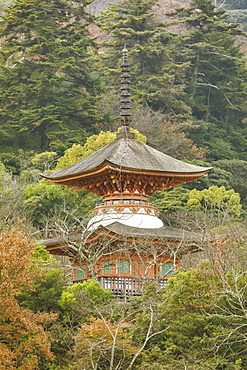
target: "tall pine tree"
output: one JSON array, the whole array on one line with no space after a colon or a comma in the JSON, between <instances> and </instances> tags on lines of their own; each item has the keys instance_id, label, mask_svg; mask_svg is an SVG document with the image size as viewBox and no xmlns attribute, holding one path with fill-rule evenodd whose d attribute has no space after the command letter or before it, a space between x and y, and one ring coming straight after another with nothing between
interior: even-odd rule
<instances>
[{"instance_id":1,"label":"tall pine tree","mask_svg":"<svg viewBox=\"0 0 247 370\"><path fill-rule=\"evenodd\" d=\"M243 159L247 158L243 153L247 152L246 128L244 126L244 119L247 113L246 100L246 70L245 65L246 61L240 50L240 46L236 44L236 36L241 33L236 24L226 24L225 20L227 16L223 10L217 10L210 0L194 0L189 7L177 9L175 13L180 22L186 26L187 30L184 36L183 48L187 49L190 63L187 73L186 102L191 105L193 115L197 121L198 129L192 132L191 136L199 145L206 146L210 149L211 159L230 158L234 156Z\"/></svg>"},{"instance_id":2,"label":"tall pine tree","mask_svg":"<svg viewBox=\"0 0 247 370\"><path fill-rule=\"evenodd\" d=\"M61 152L73 143L83 141L88 132L94 133L93 125L101 118L96 108L96 96L100 86L95 74L92 70L96 43L89 37L88 26L91 20L85 10L86 2L77 1L69 2L65 0L17 0L7 8L2 20L0 35L3 41L0 56L0 115L1 119L0 136L2 150L7 147L12 147L41 150L50 148Z\"/></svg>"},{"instance_id":3,"label":"tall pine tree","mask_svg":"<svg viewBox=\"0 0 247 370\"><path fill-rule=\"evenodd\" d=\"M125 0L120 3L114 5L104 12L99 19L99 24L102 30L111 37L105 43L105 60L104 65L108 67L108 74L114 77L114 67L116 67L116 60L121 57L121 51L125 43L129 51L129 58L131 65L132 94L135 101L145 104L155 110L160 110L165 113L174 116L185 116L190 113L190 109L187 104L183 101L183 94L184 84L183 75L186 64L182 55L177 53L177 47L180 41L178 36L167 32L165 23L156 21L153 10L155 6L158 6L158 0Z\"/></svg>"}]
</instances>

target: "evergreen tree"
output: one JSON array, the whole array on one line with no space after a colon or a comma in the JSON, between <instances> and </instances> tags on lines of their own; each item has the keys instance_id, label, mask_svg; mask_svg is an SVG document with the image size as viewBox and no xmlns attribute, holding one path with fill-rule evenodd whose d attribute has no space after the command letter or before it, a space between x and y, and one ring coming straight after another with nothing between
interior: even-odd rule
<instances>
[{"instance_id":1,"label":"evergreen tree","mask_svg":"<svg viewBox=\"0 0 247 370\"><path fill-rule=\"evenodd\" d=\"M114 5L104 12L99 19L99 24L102 30L110 35L110 39L105 43L106 49L104 57L108 60L108 64L104 63L108 68L108 72L112 77L116 71L116 59L121 57L121 51L126 43L129 53L129 59L131 63L131 75L133 100L144 104L148 104L153 110L160 110L170 115L185 116L190 113L190 109L182 100L184 86L183 83L183 75L186 65L183 61L184 57L177 53L179 41L179 37L167 32L165 23L156 21L153 11L153 8L158 5L158 0L124 0L123 2Z\"/></svg>"},{"instance_id":2,"label":"evergreen tree","mask_svg":"<svg viewBox=\"0 0 247 370\"><path fill-rule=\"evenodd\" d=\"M227 0L226 5L225 3L226 8L233 9L246 9L247 7L247 0Z\"/></svg>"},{"instance_id":3,"label":"evergreen tree","mask_svg":"<svg viewBox=\"0 0 247 370\"><path fill-rule=\"evenodd\" d=\"M70 2L63 0L17 0L7 8L2 20L0 34L3 41L0 57L0 87L1 97L0 106L1 126L0 135L2 147L20 147L30 149L43 149L51 148L60 152L65 149L73 142L80 142L86 137L86 131L95 132L93 126L100 118L96 108L96 94L100 87L92 69L96 44L93 39L89 37L88 24L92 21L85 10L86 3L78 1Z\"/></svg>"},{"instance_id":4,"label":"evergreen tree","mask_svg":"<svg viewBox=\"0 0 247 370\"><path fill-rule=\"evenodd\" d=\"M246 135L246 129L244 125L244 117L246 117L246 73L244 57L240 50L240 46L236 44L236 35L241 33L236 24L228 24L224 22L227 16L223 10L217 10L210 0L194 0L189 7L177 9L175 14L188 30L185 37L183 46L189 51L190 68L187 69L187 77L186 100L191 106L193 115L199 124L199 128L193 132L192 138L200 145L209 147L211 159L225 158L229 159L237 156L236 152L239 152L239 157L244 159L243 150L245 153L247 148Z\"/></svg>"},{"instance_id":5,"label":"evergreen tree","mask_svg":"<svg viewBox=\"0 0 247 370\"><path fill-rule=\"evenodd\" d=\"M227 19L227 23L230 23L235 22L240 23L242 29L246 32L247 30L247 0L227 0L225 4L224 3L224 8L226 9L229 16Z\"/></svg>"}]
</instances>

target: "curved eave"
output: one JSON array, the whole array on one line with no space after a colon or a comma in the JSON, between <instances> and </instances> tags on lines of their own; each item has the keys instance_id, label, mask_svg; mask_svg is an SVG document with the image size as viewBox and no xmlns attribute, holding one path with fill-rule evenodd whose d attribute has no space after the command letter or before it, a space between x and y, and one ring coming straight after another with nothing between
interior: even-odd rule
<instances>
[{"instance_id":1,"label":"curved eave","mask_svg":"<svg viewBox=\"0 0 247 370\"><path fill-rule=\"evenodd\" d=\"M197 174L201 176L210 171L212 168L193 165L179 160L169 156L153 148L134 139L118 139L95 152L89 156L74 164L64 169L48 174L41 174L41 176L52 182L61 182L65 180L77 179L102 173L106 167L112 168L116 171L128 171L137 173L154 174L164 175L164 174L176 176L181 175L188 175L188 176Z\"/></svg>"},{"instance_id":2,"label":"curved eave","mask_svg":"<svg viewBox=\"0 0 247 370\"><path fill-rule=\"evenodd\" d=\"M87 244L92 245L102 243L102 245L113 245L119 242L128 242L130 248L132 243L139 243L145 250L145 245L149 246L150 242L159 249L161 248L171 252L175 250L179 259L183 254L199 252L203 250L204 241L202 236L170 227L164 226L159 229L150 229L140 230L140 228L132 227L121 224L115 221L113 224L106 226L101 226L93 232L91 231L86 233L83 240ZM81 234L73 234L70 238L62 236L44 240L39 240L39 244L44 245L51 254L64 256L75 257L77 253L75 249L71 246L82 241ZM148 253L148 248L145 253ZM178 250L178 243L180 247Z\"/></svg>"},{"instance_id":3,"label":"curved eave","mask_svg":"<svg viewBox=\"0 0 247 370\"><path fill-rule=\"evenodd\" d=\"M87 243L92 241L96 239L101 233L106 234L113 237L113 241L116 238L122 238L132 240L137 238L143 241L151 242L149 240L155 241L162 244L167 242L168 240L172 242L189 243L202 244L204 243L204 239L202 235L197 234L181 229L174 228L169 226L163 226L157 229L150 228L148 229L139 228L139 227L130 226L120 223L122 222L115 221L109 225L105 226L100 225L97 229L93 231L89 231L85 233L85 242Z\"/></svg>"},{"instance_id":4,"label":"curved eave","mask_svg":"<svg viewBox=\"0 0 247 370\"><path fill-rule=\"evenodd\" d=\"M123 225L116 222L108 226L102 226L93 232L89 234L85 241L87 243L100 243L103 239L103 243L116 242L127 242L131 247L131 243L140 243L143 247L145 244L150 245L150 242L158 248L164 248L168 251L176 250L177 255L179 258L183 255L189 253L194 253L203 251L203 246L202 248L203 240L198 235L193 237L192 238L192 233L187 232L186 234L191 234L185 236L181 230L170 228L165 226L157 230L162 232L161 235L156 235L161 233L155 229L145 230L145 233L138 228ZM177 232L177 235L171 235L171 230ZM178 251L178 243L180 247Z\"/></svg>"},{"instance_id":5,"label":"curved eave","mask_svg":"<svg viewBox=\"0 0 247 370\"><path fill-rule=\"evenodd\" d=\"M211 171L213 167L204 168L200 171L190 172L164 171L148 170L142 169L138 169L127 167L122 168L112 163L106 161L99 167L95 168L91 170L68 176L59 177L49 176L49 174L41 174L39 175L47 180L47 181L62 184L73 180L77 180L89 178L92 178L99 175L113 171L124 173L145 175L169 177L175 177L200 178L207 175Z\"/></svg>"},{"instance_id":6,"label":"curved eave","mask_svg":"<svg viewBox=\"0 0 247 370\"><path fill-rule=\"evenodd\" d=\"M75 248L74 247L75 244L80 244L81 240L81 235L79 234L73 234L69 236L71 237L65 236L60 236L47 239L40 240L36 241L41 245L45 246L46 250L53 255L67 256L72 257L76 255L77 253Z\"/></svg>"}]
</instances>

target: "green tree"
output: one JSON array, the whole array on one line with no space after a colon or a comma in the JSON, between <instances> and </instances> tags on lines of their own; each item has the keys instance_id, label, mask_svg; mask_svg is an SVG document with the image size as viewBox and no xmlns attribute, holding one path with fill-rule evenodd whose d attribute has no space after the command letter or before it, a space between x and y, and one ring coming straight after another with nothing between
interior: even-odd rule
<instances>
[{"instance_id":1,"label":"green tree","mask_svg":"<svg viewBox=\"0 0 247 370\"><path fill-rule=\"evenodd\" d=\"M11 225L15 223L18 218L24 217L24 213L21 208L23 194L24 186L7 171L4 165L0 163L0 230L8 229Z\"/></svg>"},{"instance_id":2,"label":"green tree","mask_svg":"<svg viewBox=\"0 0 247 370\"><path fill-rule=\"evenodd\" d=\"M217 9L210 0L193 0L188 7L179 9L174 13L187 30L184 39L183 47L187 48L190 66L186 71L187 86L186 91L186 102L191 106L197 129L190 129L190 136L198 145L209 148L208 158L220 159L225 158L229 159L238 155L240 159L245 159L246 137L246 129L243 124L246 116L246 72L244 55L240 50L240 46L236 44L236 35L241 33L236 24L228 24L224 22L227 16L224 10Z\"/></svg>"},{"instance_id":3,"label":"green tree","mask_svg":"<svg viewBox=\"0 0 247 370\"><path fill-rule=\"evenodd\" d=\"M241 199L243 206L245 210L247 206L247 162L242 160L233 159L231 160L220 160L214 163L216 164L214 165L225 171L227 171L232 174L231 175L230 184L233 189L241 195Z\"/></svg>"},{"instance_id":4,"label":"green tree","mask_svg":"<svg viewBox=\"0 0 247 370\"><path fill-rule=\"evenodd\" d=\"M71 142L82 142L87 134L86 131L94 132L93 124L102 118L97 112L95 96L99 90L99 84L92 67L95 53L95 41L89 37L88 25L92 20L87 14L85 10L86 3L76 1L71 3L64 0L31 0L27 1L17 0L6 9L1 24L1 36L4 41L1 50L0 84L1 96L0 114L2 123L0 135L2 144L2 148L9 147L25 148L39 150L55 149L61 152L69 146Z\"/></svg>"},{"instance_id":5,"label":"green tree","mask_svg":"<svg viewBox=\"0 0 247 370\"><path fill-rule=\"evenodd\" d=\"M110 41L105 43L106 51L103 57L103 67L104 74L109 74L111 79L116 73L116 57L121 58L121 51L126 42L129 52L129 59L131 63L131 69L132 91L134 100L143 104L148 104L152 109L161 110L169 115L185 116L190 113L190 109L182 100L184 85L183 75L186 64L183 63L183 56L178 55L179 48L177 47L180 41L179 37L171 34L166 31L164 23L156 21L153 12L153 8L158 5L158 1L154 0L126 0L109 8L107 11L103 12L99 19L99 25L103 31L110 35ZM104 66L108 67L107 71Z\"/></svg>"},{"instance_id":6,"label":"green tree","mask_svg":"<svg viewBox=\"0 0 247 370\"><path fill-rule=\"evenodd\" d=\"M77 305L80 300L82 304L83 299L87 299L89 301L85 304L88 305L88 302L91 302L90 306L92 308L94 304L97 305L103 305L112 300L114 296L110 290L104 290L97 281L93 280L94 279L90 279L82 283L77 283L63 291L63 292L59 301L60 306L64 308L72 307L75 309L80 311L83 315L87 315L87 311L82 309L81 305Z\"/></svg>"},{"instance_id":7,"label":"green tree","mask_svg":"<svg viewBox=\"0 0 247 370\"><path fill-rule=\"evenodd\" d=\"M186 187L181 187L169 189L170 190L164 189L151 196L151 201L153 201L157 207L160 213L160 217L165 224L180 228L196 230L205 232L215 227L226 225L234 219L238 219L241 214L242 207L240 195L231 188L228 182L228 187L213 185L203 190L199 190L196 188L190 190ZM200 182L198 188L202 188Z\"/></svg>"},{"instance_id":8,"label":"green tree","mask_svg":"<svg viewBox=\"0 0 247 370\"><path fill-rule=\"evenodd\" d=\"M219 259L213 259L202 261L197 267L188 271L178 271L168 282L167 287L159 294L162 296L160 305L162 310L161 323L163 319L168 329L160 333L147 344L145 353L140 369L169 370L176 369L181 370L185 369L196 370L216 370L223 369L232 370L245 368L245 331L241 325L244 325L243 312L246 305L246 298L245 293L246 285L243 279L243 274L232 273L233 261L229 261L229 265L223 273ZM217 243L211 248L222 252L227 249L237 252L236 246L228 242L228 247L219 243L219 239L213 239ZM227 334L232 334L232 338L227 342ZM240 276L237 285L236 276ZM240 354L241 349L244 355ZM241 309L240 301L243 305ZM234 338L234 328L236 334Z\"/></svg>"},{"instance_id":9,"label":"green tree","mask_svg":"<svg viewBox=\"0 0 247 370\"><path fill-rule=\"evenodd\" d=\"M162 351L162 355L157 351L153 353L153 360L157 359L163 364L168 364L167 369L175 368L181 370L185 368L199 370L234 369L233 364L216 351L212 350L214 346L214 340L221 329L217 322L211 316L206 314L213 311L214 306L218 300L217 292L219 287L218 281L212 273L212 267L209 262L204 262L193 270L184 272L180 270L173 278L169 279L167 287L163 292L163 314L167 321L168 329L155 345Z\"/></svg>"},{"instance_id":10,"label":"green tree","mask_svg":"<svg viewBox=\"0 0 247 370\"><path fill-rule=\"evenodd\" d=\"M246 32L247 30L247 12L246 8L247 5L242 5L246 7L242 8L238 9L227 9L227 14L229 15L227 21L227 22L231 23L231 22L240 24L242 29Z\"/></svg>"},{"instance_id":11,"label":"green tree","mask_svg":"<svg viewBox=\"0 0 247 370\"><path fill-rule=\"evenodd\" d=\"M34 155L34 151L19 149L17 150L13 147L9 148L8 147L8 151L0 153L0 160L5 166L8 172L13 174L14 175L20 175L20 173L31 166L31 159ZM2 147L0 148L3 150L6 148Z\"/></svg>"},{"instance_id":12,"label":"green tree","mask_svg":"<svg viewBox=\"0 0 247 370\"><path fill-rule=\"evenodd\" d=\"M78 232L83 231L87 223L91 217L92 210L94 209L96 200L100 201L101 197L95 195L84 190L80 190L76 192L73 189L48 183L41 179L40 181L32 184L28 184L23 191L23 197L20 206L20 210L26 217L28 222L40 233L39 238L45 238L59 235L63 235L74 232L75 227L77 227Z\"/></svg>"},{"instance_id":13,"label":"green tree","mask_svg":"<svg viewBox=\"0 0 247 370\"><path fill-rule=\"evenodd\" d=\"M112 293L104 291L96 282L91 280L82 284L77 284L76 287L68 288L68 292L62 297L64 303L70 302L84 314L84 320L78 327L78 332L76 336L76 343L74 353L74 358L71 362L72 369L79 369L82 367L89 370L94 369L115 370L119 369L131 370L136 368L140 362L140 358L145 351L147 343L153 338L167 329L164 322L160 323L161 313L160 304L160 297L156 290L156 286L149 286L142 297L136 297L125 302L112 299ZM86 312L89 316L85 319ZM81 303L79 305L78 297Z\"/></svg>"},{"instance_id":14,"label":"green tree","mask_svg":"<svg viewBox=\"0 0 247 370\"><path fill-rule=\"evenodd\" d=\"M227 8L236 9L246 9L247 5L247 1L245 0L227 0L226 5Z\"/></svg>"},{"instance_id":15,"label":"green tree","mask_svg":"<svg viewBox=\"0 0 247 370\"><path fill-rule=\"evenodd\" d=\"M229 18L228 16L227 21L228 22L240 23L245 32L247 31L247 1L245 0L227 0L225 4L224 3L224 7L227 11L227 14L229 14Z\"/></svg>"},{"instance_id":16,"label":"green tree","mask_svg":"<svg viewBox=\"0 0 247 370\"><path fill-rule=\"evenodd\" d=\"M67 282L64 276L64 273L60 269L51 267L42 277L37 278L34 282L34 287L32 291L23 291L18 295L18 299L22 306L27 307L34 312L52 312L61 313L61 307L58 302L64 289L65 289Z\"/></svg>"},{"instance_id":17,"label":"green tree","mask_svg":"<svg viewBox=\"0 0 247 370\"><path fill-rule=\"evenodd\" d=\"M54 162L56 161L57 153L55 152L46 151L35 155L32 159L31 161L35 168L36 168L43 171L43 172L47 171L51 168L54 167Z\"/></svg>"},{"instance_id":18,"label":"green tree","mask_svg":"<svg viewBox=\"0 0 247 370\"><path fill-rule=\"evenodd\" d=\"M212 163L201 161L195 160L197 161L192 161L193 164L201 166L213 166L213 170L207 176L195 181L191 182L188 183L184 185L186 188L191 190L193 189L202 190L211 186L225 186L226 189L229 190L233 188L236 190L233 186L233 176L231 172L227 167L224 170L223 167L219 166L217 162L212 162Z\"/></svg>"},{"instance_id":19,"label":"green tree","mask_svg":"<svg viewBox=\"0 0 247 370\"><path fill-rule=\"evenodd\" d=\"M151 200L153 200L159 211L163 214L165 219L165 214L180 209L187 208L187 203L189 196L189 190L185 188L181 187L177 188L173 188L169 190L165 189L156 193L156 194L151 197Z\"/></svg>"},{"instance_id":20,"label":"green tree","mask_svg":"<svg viewBox=\"0 0 247 370\"><path fill-rule=\"evenodd\" d=\"M52 326L52 334L54 339L53 344L53 350L56 355L58 363L64 366L68 364L72 365L80 356L76 350L77 340L77 336L83 323L89 322L91 316L97 317L97 310L103 307L110 305L113 299L112 291L107 291L100 287L100 284L94 280L89 280L82 283L78 283L64 289L59 300L60 310L62 310L62 318ZM88 354L91 349L88 348Z\"/></svg>"},{"instance_id":21,"label":"green tree","mask_svg":"<svg viewBox=\"0 0 247 370\"><path fill-rule=\"evenodd\" d=\"M197 159L202 160L205 154L203 149L197 147L191 139L188 139L188 133L185 132L190 122L188 121L177 120L170 117L169 119L168 116L160 111L153 111L149 106L144 107L139 105L137 106L134 104L132 108L132 120L131 125L136 128L146 136L149 144L150 145L167 154L181 160L189 161Z\"/></svg>"},{"instance_id":22,"label":"green tree","mask_svg":"<svg viewBox=\"0 0 247 370\"><path fill-rule=\"evenodd\" d=\"M189 198L187 203L189 207L196 209L203 209L203 206L207 210L218 210L224 214L228 214L239 217L242 206L240 203L240 198L239 194L232 189L227 191L224 186L219 187L215 186L212 186L207 189L200 191L195 189L191 190L189 194Z\"/></svg>"}]
</instances>

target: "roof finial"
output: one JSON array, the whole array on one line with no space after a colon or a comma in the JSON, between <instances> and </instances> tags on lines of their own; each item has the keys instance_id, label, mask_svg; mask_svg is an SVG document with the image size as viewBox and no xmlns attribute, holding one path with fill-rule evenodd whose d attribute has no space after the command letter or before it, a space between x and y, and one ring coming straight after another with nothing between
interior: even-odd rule
<instances>
[{"instance_id":1,"label":"roof finial","mask_svg":"<svg viewBox=\"0 0 247 370\"><path fill-rule=\"evenodd\" d=\"M117 138L123 137L134 138L135 136L134 134L130 132L129 128L131 120L131 111L130 113L131 105L130 80L130 74L129 76L130 66L128 60L128 51L126 45L127 44L124 44L124 48L122 51L122 55L123 61L121 65L122 70L121 79L122 77L121 84L122 84L121 91L121 111L120 115L122 116L121 124L122 122L122 127L121 131L117 134Z\"/></svg>"},{"instance_id":2,"label":"roof finial","mask_svg":"<svg viewBox=\"0 0 247 370\"><path fill-rule=\"evenodd\" d=\"M131 121L131 111L130 113L131 105L130 83L130 74L129 76L130 66L128 60L128 51L125 43L123 51L122 52L123 58L123 62L121 65L122 70L121 79L122 77L121 84L122 84L121 91L121 110L122 122L122 126L129 126Z\"/></svg>"},{"instance_id":3,"label":"roof finial","mask_svg":"<svg viewBox=\"0 0 247 370\"><path fill-rule=\"evenodd\" d=\"M126 42L124 45L124 49L122 51L123 57L122 55L123 61L124 62L126 62L127 61L128 63L128 50L126 46Z\"/></svg>"}]
</instances>

